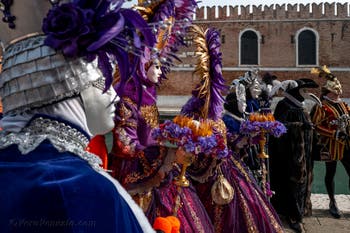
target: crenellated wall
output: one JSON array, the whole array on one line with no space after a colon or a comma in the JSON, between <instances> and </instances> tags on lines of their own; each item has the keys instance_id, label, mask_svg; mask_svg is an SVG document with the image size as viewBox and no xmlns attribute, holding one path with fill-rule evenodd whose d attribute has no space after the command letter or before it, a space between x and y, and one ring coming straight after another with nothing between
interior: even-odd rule
<instances>
[{"instance_id":1,"label":"crenellated wall","mask_svg":"<svg viewBox=\"0 0 350 233\"><path fill-rule=\"evenodd\" d=\"M348 3L324 3L314 4L275 5L207 7L201 7L196 12L194 23L204 28L213 27L220 31L222 45L221 45L223 73L227 83L240 76L253 67L259 68L262 73L268 71L277 75L280 80L295 79L303 77L314 78L310 73L311 66L297 65L297 37L299 32L306 29L314 31L318 39L317 57L319 65L327 65L331 70L337 76L344 86L344 97L350 98L350 15ZM159 95L189 95L194 87L198 82L198 77L192 76L193 68L196 62L194 55L195 48L190 42L188 47L182 47L178 53L182 61L172 71L160 86ZM259 64L252 66L240 64L239 52L240 48L240 34L246 30L251 30L257 33L259 46Z\"/></svg>"},{"instance_id":2,"label":"crenellated wall","mask_svg":"<svg viewBox=\"0 0 350 233\"><path fill-rule=\"evenodd\" d=\"M317 4L315 3L309 4L283 4L281 5L277 4L267 5L227 6L223 6L202 7L197 9L195 18L199 21L203 20L207 21L208 20L227 19L250 20L259 20L282 19L302 19L309 18L307 19L334 18L339 18L350 17L348 3L321 3Z\"/></svg>"}]
</instances>

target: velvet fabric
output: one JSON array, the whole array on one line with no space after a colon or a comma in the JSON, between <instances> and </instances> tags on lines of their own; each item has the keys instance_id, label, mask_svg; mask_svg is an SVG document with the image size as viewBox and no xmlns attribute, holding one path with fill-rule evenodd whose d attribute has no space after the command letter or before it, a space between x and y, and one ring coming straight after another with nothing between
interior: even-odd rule
<instances>
[{"instance_id":1,"label":"velvet fabric","mask_svg":"<svg viewBox=\"0 0 350 233\"><path fill-rule=\"evenodd\" d=\"M259 102L257 99L247 99L246 102L247 106L246 108L246 112L251 113L259 111L260 107Z\"/></svg>"},{"instance_id":2,"label":"velvet fabric","mask_svg":"<svg viewBox=\"0 0 350 233\"><path fill-rule=\"evenodd\" d=\"M22 155L15 144L0 150L0 188L1 192L0 199L0 228L2 233L48 233L66 233L89 232L93 233L118 232L122 233L129 232L143 232L130 208L111 182L91 168L86 161L71 153L67 152L61 153L57 151L49 141L45 140L34 150L26 155Z\"/></svg>"},{"instance_id":3,"label":"velvet fabric","mask_svg":"<svg viewBox=\"0 0 350 233\"><path fill-rule=\"evenodd\" d=\"M129 80L129 81L125 86L124 90L123 91L123 97L127 97L129 98L139 105L151 105L156 103L156 97L157 99L156 91L156 87L154 83L151 83L148 79L146 80L142 80L143 89L141 94L140 96L137 88L138 88L134 81L133 80Z\"/></svg>"},{"instance_id":4,"label":"velvet fabric","mask_svg":"<svg viewBox=\"0 0 350 233\"><path fill-rule=\"evenodd\" d=\"M313 168L311 155L312 143L312 124L309 115L302 107L297 106L286 97L277 103L274 113L275 119L283 123L287 129L287 133L278 138L270 137L269 145L270 167L270 173L271 189L275 191L275 195L272 195L271 202L279 214L282 214L296 221L301 221L304 215L311 215L311 193L312 171Z\"/></svg>"}]
</instances>

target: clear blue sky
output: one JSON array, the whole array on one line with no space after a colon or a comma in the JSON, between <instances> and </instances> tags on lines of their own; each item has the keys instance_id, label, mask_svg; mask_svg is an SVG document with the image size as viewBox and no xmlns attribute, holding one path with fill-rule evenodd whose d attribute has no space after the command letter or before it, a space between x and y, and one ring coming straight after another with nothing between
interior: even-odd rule
<instances>
[{"instance_id":1,"label":"clear blue sky","mask_svg":"<svg viewBox=\"0 0 350 233\"><path fill-rule=\"evenodd\" d=\"M308 3L312 3L331 2L329 3L336 2L345 3L349 1L343 0L333 0L329 1L315 0L268 0L219 0L201 0L201 4L200 2L199 6L207 5L209 6L216 5L265 5L289 3L293 4L298 3L302 3L306 4ZM126 2L124 6L127 7L133 5L137 3L137 0L131 0L133 1Z\"/></svg>"}]
</instances>

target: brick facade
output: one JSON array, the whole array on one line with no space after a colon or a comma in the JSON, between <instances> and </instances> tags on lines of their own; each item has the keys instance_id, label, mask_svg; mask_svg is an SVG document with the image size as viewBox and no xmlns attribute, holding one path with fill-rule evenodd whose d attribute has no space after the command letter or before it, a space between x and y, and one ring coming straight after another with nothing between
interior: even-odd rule
<instances>
[{"instance_id":1,"label":"brick facade","mask_svg":"<svg viewBox=\"0 0 350 233\"><path fill-rule=\"evenodd\" d=\"M315 78L310 73L310 67L296 65L296 35L298 31L306 28L316 32L318 36L318 65L328 65L332 72L337 75L343 86L344 92L343 97L350 98L350 20L348 3L324 3L314 4L277 5L265 6L244 6L202 7L197 10L194 23L205 28L214 27L221 31L223 62L223 74L228 84L253 66L239 65L239 36L242 31L250 29L256 32L259 36L259 51L260 63L257 67L263 72L268 71L276 75L281 80L303 78L301 77ZM193 56L194 46L181 49L178 54L183 62L177 65L168 76L168 80L163 81L158 93L162 95L190 95L191 90L199 80L192 75L194 60ZM314 79L321 84L326 80Z\"/></svg>"}]
</instances>

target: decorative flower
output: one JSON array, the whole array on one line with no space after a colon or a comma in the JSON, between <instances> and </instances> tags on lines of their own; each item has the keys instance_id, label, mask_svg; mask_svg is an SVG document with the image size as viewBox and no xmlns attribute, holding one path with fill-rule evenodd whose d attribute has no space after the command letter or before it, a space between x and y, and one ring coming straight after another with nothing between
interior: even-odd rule
<instances>
[{"instance_id":1,"label":"decorative flower","mask_svg":"<svg viewBox=\"0 0 350 233\"><path fill-rule=\"evenodd\" d=\"M259 133L259 132L263 131L272 135L275 137L279 137L287 131L286 127L280 122L275 120L272 114L270 113L265 115L265 114L254 113L250 115L249 120L243 121L241 124L240 128L240 132L244 134L250 134L250 135Z\"/></svg>"},{"instance_id":2,"label":"decorative flower","mask_svg":"<svg viewBox=\"0 0 350 233\"><path fill-rule=\"evenodd\" d=\"M205 121L194 123L193 119L186 117L180 116L176 116L173 121L167 120L157 128L152 131L152 137L161 142L174 144L178 147L183 147L186 152L191 153L195 155L202 153L222 158L227 156L229 152L225 143L224 137L225 136L212 131L211 126L207 121Z\"/></svg>"},{"instance_id":3,"label":"decorative flower","mask_svg":"<svg viewBox=\"0 0 350 233\"><path fill-rule=\"evenodd\" d=\"M75 0L69 2L55 5L48 13L43 21L42 30L46 35L45 44L57 50L60 50L66 57L83 57L89 61L92 61L97 58L98 67L106 79L105 91L112 85L114 68L111 64L118 64L121 90L129 78L134 75L135 70L132 67L143 53L145 47L153 47L156 41L151 29L141 15L131 9L123 9L122 5L125 1L115 0L101 0L97 1Z\"/></svg>"},{"instance_id":4,"label":"decorative flower","mask_svg":"<svg viewBox=\"0 0 350 233\"><path fill-rule=\"evenodd\" d=\"M82 48L92 42L94 30L94 28L92 24L94 16L94 11L91 9L83 9L75 4L71 3L67 3L61 5L57 7L52 8L48 13L46 18L44 18L42 28L43 32L47 35L46 41L45 41L47 45L58 50L62 50L65 55L73 57L78 56L80 51L82 51Z\"/></svg>"}]
</instances>

